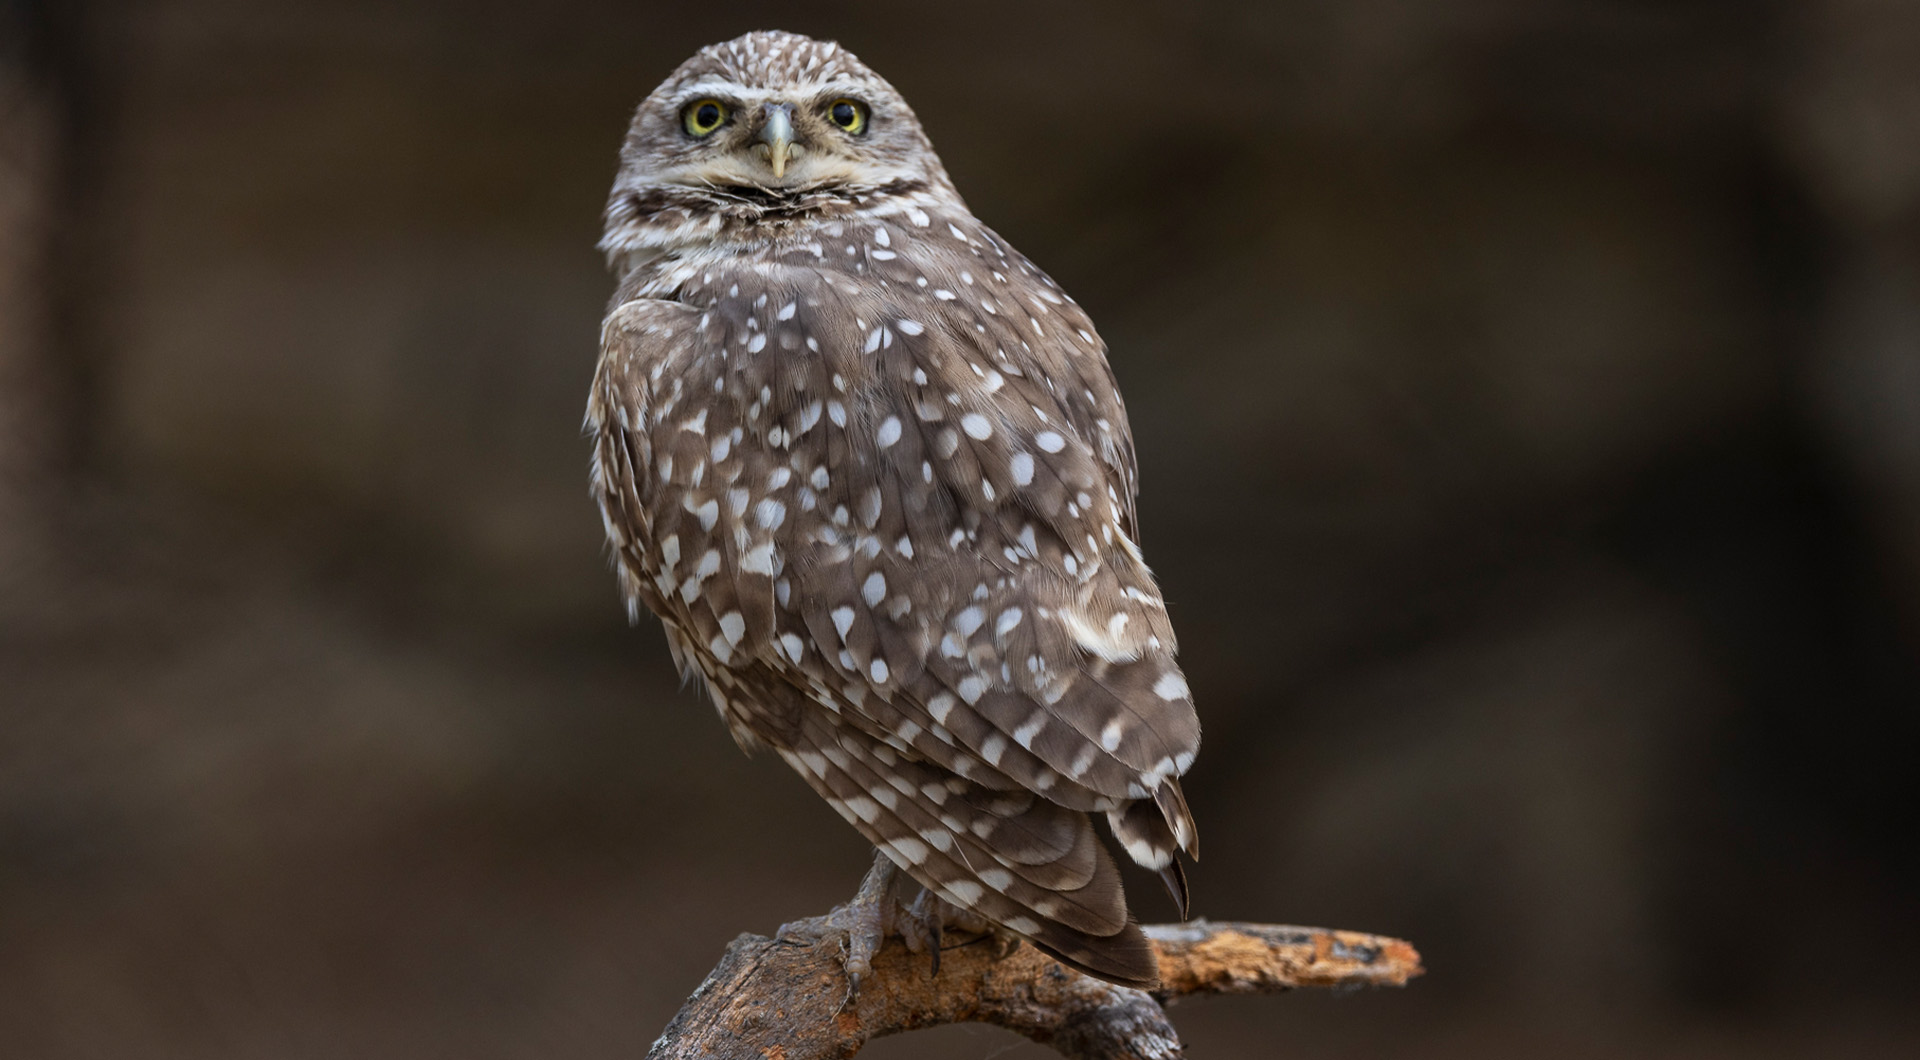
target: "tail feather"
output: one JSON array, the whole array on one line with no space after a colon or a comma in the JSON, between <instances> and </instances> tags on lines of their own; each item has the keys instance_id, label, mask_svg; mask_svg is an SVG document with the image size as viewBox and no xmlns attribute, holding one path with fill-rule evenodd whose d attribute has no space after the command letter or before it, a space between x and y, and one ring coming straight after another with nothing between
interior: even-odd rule
<instances>
[{"instance_id":1,"label":"tail feather","mask_svg":"<svg viewBox=\"0 0 1920 1060\"><path fill-rule=\"evenodd\" d=\"M780 752L840 813L911 877L954 906L965 909L1026 940L1068 966L1118 984L1147 989L1159 981L1155 952L1126 909L1122 880L1115 861L1095 835L1087 815L1024 793L990 793L934 767L893 754L886 764L875 754L875 739L827 715L803 719L796 747Z\"/></svg>"},{"instance_id":2,"label":"tail feather","mask_svg":"<svg viewBox=\"0 0 1920 1060\"><path fill-rule=\"evenodd\" d=\"M1159 985L1157 955L1136 922L1129 920L1120 932L1109 936L1092 936L1046 922L1038 934L1022 936L1055 960L1085 974L1121 985L1141 989L1153 989Z\"/></svg>"},{"instance_id":3,"label":"tail feather","mask_svg":"<svg viewBox=\"0 0 1920 1060\"><path fill-rule=\"evenodd\" d=\"M1180 918L1184 921L1190 919L1190 898L1186 876L1183 867L1176 857L1158 873L1178 909Z\"/></svg>"}]
</instances>

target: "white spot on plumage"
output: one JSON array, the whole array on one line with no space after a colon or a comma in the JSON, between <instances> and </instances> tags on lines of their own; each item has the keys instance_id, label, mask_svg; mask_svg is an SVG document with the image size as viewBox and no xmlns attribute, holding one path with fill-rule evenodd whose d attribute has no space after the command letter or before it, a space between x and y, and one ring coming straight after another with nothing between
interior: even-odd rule
<instances>
[{"instance_id":1,"label":"white spot on plumage","mask_svg":"<svg viewBox=\"0 0 1920 1060\"><path fill-rule=\"evenodd\" d=\"M872 680L877 683L885 683L889 675L889 669L886 662L879 658L874 658L870 664L869 670Z\"/></svg>"},{"instance_id":2,"label":"white spot on plumage","mask_svg":"<svg viewBox=\"0 0 1920 1060\"><path fill-rule=\"evenodd\" d=\"M771 530L776 529L784 522L786 514L786 505L777 499L769 498L759 502L754 509L758 523L764 529Z\"/></svg>"},{"instance_id":3,"label":"white spot on plumage","mask_svg":"<svg viewBox=\"0 0 1920 1060\"><path fill-rule=\"evenodd\" d=\"M1014 741L1024 748L1031 749L1033 741L1045 726L1049 718L1047 712L1040 710L1036 710L1029 719L1013 732Z\"/></svg>"},{"instance_id":4,"label":"white spot on plumage","mask_svg":"<svg viewBox=\"0 0 1920 1060\"><path fill-rule=\"evenodd\" d=\"M889 448L900 440L902 429L901 423L898 417L889 415L881 424L876 433L876 442L881 449Z\"/></svg>"},{"instance_id":5,"label":"white spot on plumage","mask_svg":"<svg viewBox=\"0 0 1920 1060\"><path fill-rule=\"evenodd\" d=\"M853 624L855 613L851 607L843 606L832 610L830 617L839 635L844 640Z\"/></svg>"},{"instance_id":6,"label":"white spot on plumage","mask_svg":"<svg viewBox=\"0 0 1920 1060\"><path fill-rule=\"evenodd\" d=\"M1057 453L1065 449L1065 440L1063 436L1056 432L1050 430L1041 432L1035 435L1034 442L1042 450L1049 453Z\"/></svg>"},{"instance_id":7,"label":"white spot on plumage","mask_svg":"<svg viewBox=\"0 0 1920 1060\"><path fill-rule=\"evenodd\" d=\"M719 571L721 563L721 555L717 549L710 549L703 554L696 567L693 577L695 584L714 575Z\"/></svg>"},{"instance_id":8,"label":"white spot on plumage","mask_svg":"<svg viewBox=\"0 0 1920 1060\"><path fill-rule=\"evenodd\" d=\"M1068 767L1068 772L1070 776L1077 780L1086 774L1099 752L1092 744L1086 744Z\"/></svg>"},{"instance_id":9,"label":"white spot on plumage","mask_svg":"<svg viewBox=\"0 0 1920 1060\"><path fill-rule=\"evenodd\" d=\"M1162 700L1175 701L1189 698L1191 693L1188 684L1183 675L1176 671L1168 671L1155 682L1153 690Z\"/></svg>"},{"instance_id":10,"label":"white spot on plumage","mask_svg":"<svg viewBox=\"0 0 1920 1060\"><path fill-rule=\"evenodd\" d=\"M737 646L744 635L746 627L745 617L738 611L730 611L719 618L719 625L720 631L730 646Z\"/></svg>"},{"instance_id":11,"label":"white spot on plumage","mask_svg":"<svg viewBox=\"0 0 1920 1060\"><path fill-rule=\"evenodd\" d=\"M952 693L940 692L929 698L926 706L929 714L937 724L944 725L953 708L958 704Z\"/></svg>"},{"instance_id":12,"label":"white spot on plumage","mask_svg":"<svg viewBox=\"0 0 1920 1060\"><path fill-rule=\"evenodd\" d=\"M1016 452L1009 458L1009 471L1015 486L1025 487L1033 482L1034 472L1034 460L1031 454L1024 452Z\"/></svg>"},{"instance_id":13,"label":"white spot on plumage","mask_svg":"<svg viewBox=\"0 0 1920 1060\"><path fill-rule=\"evenodd\" d=\"M876 607L886 595L887 585L884 575L878 570L869 575L862 587L862 597L870 607Z\"/></svg>"},{"instance_id":14,"label":"white spot on plumage","mask_svg":"<svg viewBox=\"0 0 1920 1060\"><path fill-rule=\"evenodd\" d=\"M774 564L774 545L770 542L766 542L749 549L742 557L740 567L743 573L764 575L770 577L775 573Z\"/></svg>"},{"instance_id":15,"label":"white spot on plumage","mask_svg":"<svg viewBox=\"0 0 1920 1060\"><path fill-rule=\"evenodd\" d=\"M1123 832L1116 828L1114 833L1122 838L1123 847L1134 862L1148 869L1157 870L1165 868L1172 860L1172 851L1157 849L1147 839Z\"/></svg>"}]
</instances>

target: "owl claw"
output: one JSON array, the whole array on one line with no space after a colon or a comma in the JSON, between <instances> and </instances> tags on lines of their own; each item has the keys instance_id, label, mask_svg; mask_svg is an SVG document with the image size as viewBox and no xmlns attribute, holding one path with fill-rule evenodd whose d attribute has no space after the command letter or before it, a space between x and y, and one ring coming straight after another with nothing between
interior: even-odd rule
<instances>
[{"instance_id":1,"label":"owl claw","mask_svg":"<svg viewBox=\"0 0 1920 1060\"><path fill-rule=\"evenodd\" d=\"M938 976L943 938L943 903L930 892L923 889L911 904L895 907L896 931L910 952L917 954L930 953L931 976Z\"/></svg>"}]
</instances>

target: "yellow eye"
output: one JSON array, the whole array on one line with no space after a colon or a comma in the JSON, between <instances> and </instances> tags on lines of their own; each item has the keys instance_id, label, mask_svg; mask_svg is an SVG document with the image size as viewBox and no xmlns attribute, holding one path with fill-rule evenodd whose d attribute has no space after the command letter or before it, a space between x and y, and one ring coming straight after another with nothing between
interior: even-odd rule
<instances>
[{"instance_id":1,"label":"yellow eye","mask_svg":"<svg viewBox=\"0 0 1920 1060\"><path fill-rule=\"evenodd\" d=\"M683 126L688 134L698 138L710 135L725 123L729 114L727 107L721 102L711 99L703 99L690 104L683 110Z\"/></svg>"},{"instance_id":2,"label":"yellow eye","mask_svg":"<svg viewBox=\"0 0 1920 1060\"><path fill-rule=\"evenodd\" d=\"M859 135L865 131L868 123L868 109L866 105L856 100L843 98L834 101L828 108L827 115L832 123L850 134Z\"/></svg>"}]
</instances>

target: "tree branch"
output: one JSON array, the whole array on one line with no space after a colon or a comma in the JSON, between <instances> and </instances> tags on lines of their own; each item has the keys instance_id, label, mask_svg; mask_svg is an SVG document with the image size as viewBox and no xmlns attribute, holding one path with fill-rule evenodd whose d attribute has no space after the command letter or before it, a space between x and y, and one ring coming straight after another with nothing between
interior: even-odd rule
<instances>
[{"instance_id":1,"label":"tree branch","mask_svg":"<svg viewBox=\"0 0 1920 1060\"><path fill-rule=\"evenodd\" d=\"M1067 969L1027 945L1001 958L991 938L945 950L937 977L927 955L915 955L891 938L874 960L873 973L852 996L842 964L844 936L820 916L784 926L778 938L741 934L651 1048L648 1060L725 1057L806 1060L851 1057L872 1038L948 1023L974 1021L1000 1025L1079 1060L1169 1060L1183 1055L1179 1040L1161 1005L1165 1002L1198 994L1272 993L1299 987L1401 986L1423 971L1413 946L1398 939L1327 929L1202 921L1145 928L1158 954L1162 987L1151 993L1111 985Z\"/></svg>"}]
</instances>

